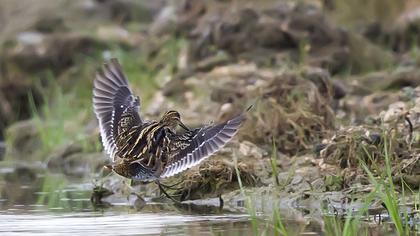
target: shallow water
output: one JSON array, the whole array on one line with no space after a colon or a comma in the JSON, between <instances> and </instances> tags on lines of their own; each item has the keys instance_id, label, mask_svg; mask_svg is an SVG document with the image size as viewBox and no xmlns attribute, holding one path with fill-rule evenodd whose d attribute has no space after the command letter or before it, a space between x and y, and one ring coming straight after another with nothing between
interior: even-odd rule
<instances>
[{"instance_id":1,"label":"shallow water","mask_svg":"<svg viewBox=\"0 0 420 236\"><path fill-rule=\"evenodd\" d=\"M92 205L90 198L94 184L92 178L71 178L60 173L52 173L41 164L28 167L16 167L15 163L0 162L0 235L26 235L31 234L42 235L165 235L254 235L254 228L250 215L235 209L221 210L213 206L202 206L184 204L180 206L168 203L161 203L148 201L146 205L137 205L133 200L112 200L113 206L102 208L97 208ZM323 234L322 219L307 217L294 208L298 213L298 218L283 214L288 231L298 234L312 235ZM259 221L259 234L268 229L268 235L275 235L272 230L272 226L267 224L270 215L257 214ZM372 233L393 232L389 228L384 230L384 226L375 226Z\"/></svg>"},{"instance_id":2,"label":"shallow water","mask_svg":"<svg viewBox=\"0 0 420 236\"><path fill-rule=\"evenodd\" d=\"M222 233L228 235L247 235L249 231L248 216L244 215L205 215L201 216L191 215L183 215L167 213L134 213L112 212L101 213L93 212L86 212L84 213L48 214L43 213L39 214L8 214L0 216L0 223L2 226L0 229L0 235L23 235L27 234L52 235L75 235L79 234L100 235L159 235L163 234L174 235L196 234L209 235L218 234Z\"/></svg>"},{"instance_id":3,"label":"shallow water","mask_svg":"<svg viewBox=\"0 0 420 236\"><path fill-rule=\"evenodd\" d=\"M58 173L52 174L42 168L33 167L16 168L12 165L0 165L0 235L25 235L29 234L42 235L132 235L253 235L249 215L241 213L229 213L221 212L216 214L209 212L194 212L194 210L167 210L168 204L164 203L148 203L139 210L132 206L125 204L117 204L111 208L95 209L90 202L90 196L93 185L91 179L72 179Z\"/></svg>"}]
</instances>

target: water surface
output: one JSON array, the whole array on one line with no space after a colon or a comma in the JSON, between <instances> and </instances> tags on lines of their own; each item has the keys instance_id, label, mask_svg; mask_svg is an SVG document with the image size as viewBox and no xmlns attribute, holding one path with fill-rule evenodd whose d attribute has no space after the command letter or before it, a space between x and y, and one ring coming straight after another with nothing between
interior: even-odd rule
<instances>
[{"instance_id":1,"label":"water surface","mask_svg":"<svg viewBox=\"0 0 420 236\"><path fill-rule=\"evenodd\" d=\"M177 209L173 204L148 202L145 207L137 208L125 203L117 203L113 206L99 209L93 206L90 200L91 191L93 187L93 181L88 178L70 178L58 173L52 173L41 166L23 167L18 167L14 164L1 163L0 170L0 226L0 235L91 235L217 235L253 235L249 215L241 213L230 213L223 212L215 213L182 209Z\"/></svg>"}]
</instances>

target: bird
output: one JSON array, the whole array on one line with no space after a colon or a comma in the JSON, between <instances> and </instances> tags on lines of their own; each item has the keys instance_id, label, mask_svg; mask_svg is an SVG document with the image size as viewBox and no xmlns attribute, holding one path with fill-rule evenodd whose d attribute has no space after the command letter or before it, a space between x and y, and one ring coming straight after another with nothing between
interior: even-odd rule
<instances>
[{"instance_id":1,"label":"bird","mask_svg":"<svg viewBox=\"0 0 420 236\"><path fill-rule=\"evenodd\" d=\"M246 116L244 112L222 123L204 126L192 129L187 126L182 122L180 113L174 110L167 111L159 120L143 120L140 114L141 101L139 96L136 96L131 88L120 64L117 59L112 58L96 73L93 89L93 109L99 124L100 135L104 149L111 159L111 164L105 166L119 175L132 180L144 182L156 182L165 195L169 197L162 187L161 181L196 166L219 150L234 137Z\"/></svg>"}]
</instances>

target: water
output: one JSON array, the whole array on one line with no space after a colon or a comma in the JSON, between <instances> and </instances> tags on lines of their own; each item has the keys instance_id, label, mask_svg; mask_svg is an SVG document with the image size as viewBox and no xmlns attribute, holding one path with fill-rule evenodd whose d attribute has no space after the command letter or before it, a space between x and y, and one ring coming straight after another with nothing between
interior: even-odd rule
<instances>
[{"instance_id":1,"label":"water","mask_svg":"<svg viewBox=\"0 0 420 236\"><path fill-rule=\"evenodd\" d=\"M123 235L254 235L254 227L250 215L243 211L232 209L226 210L227 206L222 210L217 207L192 204L177 205L169 203L162 203L149 201L145 204L137 204L129 199L113 199L110 207L99 208L92 205L90 198L94 186L92 178L71 178L60 173L52 173L41 164L28 167L15 167L17 164L0 162L0 235ZM305 213L300 214L298 210L294 209L298 216L294 218L286 215L282 212L288 231L298 234L315 235L323 233L322 219L310 217ZM268 235L275 235L272 225L268 223L271 216L257 213L259 234L268 229ZM383 233L384 226L376 226L372 233ZM388 229L384 232L393 231Z\"/></svg>"},{"instance_id":2,"label":"water","mask_svg":"<svg viewBox=\"0 0 420 236\"><path fill-rule=\"evenodd\" d=\"M90 197L93 186L92 180L88 178L70 178L58 173L51 173L42 166L22 167L14 168L15 164L10 164L1 163L0 170L0 235L102 235L216 235L252 235L252 229L249 215L241 213L223 212L213 213L209 211L197 211L190 207L176 207L172 204L150 202L140 209L128 204L120 203L108 208L95 208L90 201Z\"/></svg>"},{"instance_id":3,"label":"water","mask_svg":"<svg viewBox=\"0 0 420 236\"><path fill-rule=\"evenodd\" d=\"M250 230L247 215L205 215L201 216L193 215L183 215L167 213L126 213L108 212L104 213L92 212L81 213L59 214L44 214L46 213L30 214L26 213L17 215L15 214L6 214L0 216L0 235L25 235L29 234L36 235L78 235L82 234L95 235L160 235L164 234L171 235L210 235L222 233L228 235L249 235Z\"/></svg>"}]
</instances>

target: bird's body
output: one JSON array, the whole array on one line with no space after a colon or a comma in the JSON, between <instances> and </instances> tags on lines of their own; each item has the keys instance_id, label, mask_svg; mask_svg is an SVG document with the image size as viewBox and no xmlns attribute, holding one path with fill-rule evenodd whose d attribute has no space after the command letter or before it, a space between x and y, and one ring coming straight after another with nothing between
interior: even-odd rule
<instances>
[{"instance_id":1,"label":"bird's body","mask_svg":"<svg viewBox=\"0 0 420 236\"><path fill-rule=\"evenodd\" d=\"M164 178L172 176L198 164L225 145L235 134L245 117L244 113L224 123L194 129L190 129L181 122L180 114L175 111L167 111L159 121L152 121L144 122L139 116L140 101L138 97L134 96L122 71L121 67L116 59L112 59L109 64L104 66L104 70L98 73L94 83L93 98L94 110L99 122L100 130L103 144L106 151L113 160L113 164L109 166L113 171L122 176L139 181L158 181ZM179 125L186 131L181 133L176 130Z\"/></svg>"}]
</instances>

